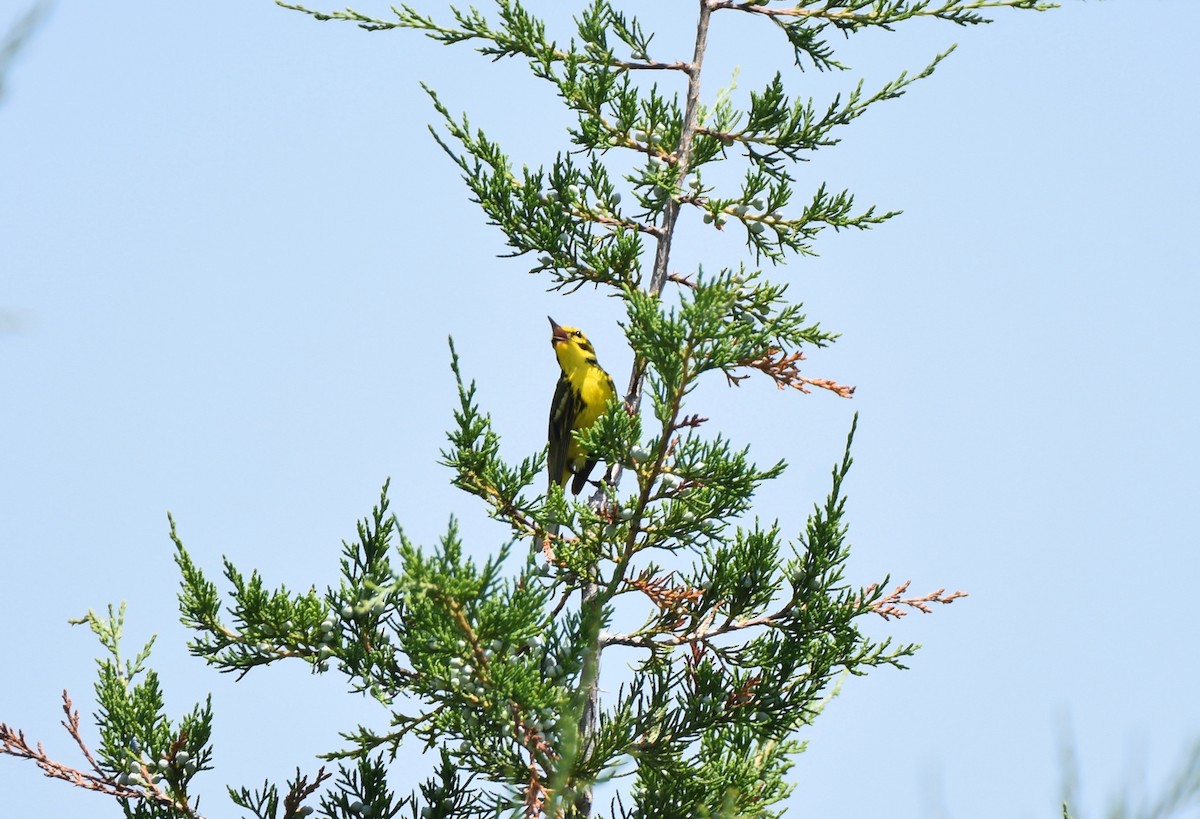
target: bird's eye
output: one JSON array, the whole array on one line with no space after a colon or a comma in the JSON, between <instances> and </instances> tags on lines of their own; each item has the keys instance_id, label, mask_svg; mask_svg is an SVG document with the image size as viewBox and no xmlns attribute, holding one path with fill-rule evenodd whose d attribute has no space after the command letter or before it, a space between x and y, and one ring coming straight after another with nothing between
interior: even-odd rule
<instances>
[{"instance_id":1,"label":"bird's eye","mask_svg":"<svg viewBox=\"0 0 1200 819\"><path fill-rule=\"evenodd\" d=\"M576 330L572 335L577 338L582 338L582 334L583 335L581 331Z\"/></svg>"}]
</instances>

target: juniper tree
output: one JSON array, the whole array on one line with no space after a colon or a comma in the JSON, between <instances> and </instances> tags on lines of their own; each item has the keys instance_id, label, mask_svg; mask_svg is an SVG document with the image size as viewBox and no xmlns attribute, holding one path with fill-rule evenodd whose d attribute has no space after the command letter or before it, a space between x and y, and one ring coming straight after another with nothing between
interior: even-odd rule
<instances>
[{"instance_id":1,"label":"juniper tree","mask_svg":"<svg viewBox=\"0 0 1200 819\"><path fill-rule=\"evenodd\" d=\"M286 786L228 787L231 801L258 818L325 816L777 816L783 812L801 729L817 715L837 676L904 664L916 646L866 636L863 618L891 619L961 597L959 592L907 596L907 585L849 580L844 481L851 465L852 425L827 497L815 504L803 531L788 539L764 509L749 523L756 489L785 470L708 427L692 394L703 381L765 377L784 389L849 397L854 388L801 371L806 353L833 343L837 335L808 318L771 271L808 253L824 229L871 228L896 214L858 205L849 191L799 190L792 170L874 105L900 97L947 56L871 90L860 82L827 101L790 91L796 70L845 71L834 50L837 38L929 18L965 26L982 23L989 8L1046 9L1038 0L702 0L679 4L681 20L695 35L691 54L661 54L637 16L602 0L580 7L566 45L552 38L546 23L516 0L499 0L489 13L453 7L439 16L401 5L388 18L280 4L321 20L348 21L370 31L414 30L446 45L467 44L486 59L522 59L573 118L561 151L540 165L516 169L505 148L427 89L438 122L431 130L511 255L565 296L589 286L623 300L623 331L635 358L626 391L578 441L609 466L590 499L544 487L544 452L513 463L501 457L500 436L451 344L457 402L442 458L455 485L479 499L486 513L510 528L512 539L480 563L469 557L454 524L431 548L412 543L389 511L388 486L341 552L341 576L298 594L224 560L225 594L192 557L170 524L182 581L179 602L192 653L220 671L241 674L288 659L346 677L352 690L377 699L388 728L350 728L323 768L298 773ZM171 721L146 649L126 661L119 648L124 613L84 618L101 641L97 751L90 752L69 699L66 724L90 764L83 772L51 759L12 728L0 725L4 753L33 760L48 775L109 794L133 817L199 816L194 793L213 759L209 704ZM747 15L775 42L786 65L740 106L731 94L712 92L703 71L710 29L733 15ZM676 269L670 260L680 220L694 220L722 232L729 259L716 270ZM419 788L387 767L406 740L437 749L437 769ZM619 773L633 775L613 786L611 803L597 803L594 787ZM601 660L619 651L627 673L614 677Z\"/></svg>"}]
</instances>

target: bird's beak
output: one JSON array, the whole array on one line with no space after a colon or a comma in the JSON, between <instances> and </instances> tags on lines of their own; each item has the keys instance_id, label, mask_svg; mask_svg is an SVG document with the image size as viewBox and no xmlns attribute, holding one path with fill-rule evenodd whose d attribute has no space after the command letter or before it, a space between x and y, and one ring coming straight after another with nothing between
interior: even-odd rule
<instances>
[{"instance_id":1,"label":"bird's beak","mask_svg":"<svg viewBox=\"0 0 1200 819\"><path fill-rule=\"evenodd\" d=\"M553 319L548 316L548 318L552 327L552 345L555 345L559 343L565 343L568 339L566 332L563 327L556 323Z\"/></svg>"}]
</instances>

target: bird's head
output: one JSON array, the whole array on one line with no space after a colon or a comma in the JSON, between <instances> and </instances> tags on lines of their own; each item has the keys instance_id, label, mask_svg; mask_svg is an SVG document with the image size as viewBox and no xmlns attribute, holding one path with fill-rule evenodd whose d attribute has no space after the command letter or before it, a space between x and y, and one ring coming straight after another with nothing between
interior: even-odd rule
<instances>
[{"instance_id":1,"label":"bird's head","mask_svg":"<svg viewBox=\"0 0 1200 819\"><path fill-rule=\"evenodd\" d=\"M595 351L592 345L585 335L578 328L561 326L548 316L552 329L551 341L560 365L565 372L570 373L583 366L593 364L597 361Z\"/></svg>"}]
</instances>

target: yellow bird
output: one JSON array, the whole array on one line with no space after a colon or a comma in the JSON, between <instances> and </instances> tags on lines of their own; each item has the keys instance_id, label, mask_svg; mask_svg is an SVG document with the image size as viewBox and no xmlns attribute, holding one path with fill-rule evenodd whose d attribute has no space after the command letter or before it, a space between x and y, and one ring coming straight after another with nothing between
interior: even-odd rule
<instances>
[{"instance_id":1,"label":"yellow bird","mask_svg":"<svg viewBox=\"0 0 1200 819\"><path fill-rule=\"evenodd\" d=\"M600 416L616 391L611 377L598 363L593 346L578 328L560 326L550 317L552 329L551 341L561 370L550 411L548 437L549 444L548 467L550 483L564 486L570 476L574 475L571 492L578 495L598 460L587 455L573 438L572 431L589 429Z\"/></svg>"}]
</instances>

